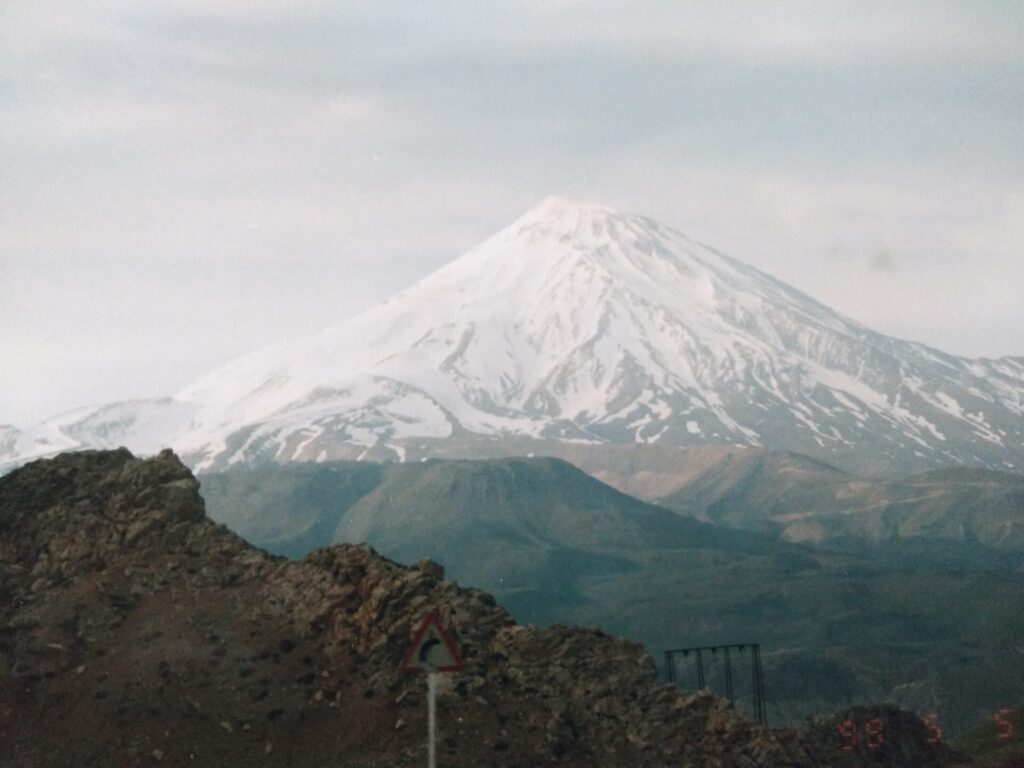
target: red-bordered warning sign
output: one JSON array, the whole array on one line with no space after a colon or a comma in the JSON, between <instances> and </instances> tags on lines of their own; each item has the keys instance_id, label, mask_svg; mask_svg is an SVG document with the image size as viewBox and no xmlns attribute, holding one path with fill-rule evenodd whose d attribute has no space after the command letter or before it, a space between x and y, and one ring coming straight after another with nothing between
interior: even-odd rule
<instances>
[{"instance_id":1,"label":"red-bordered warning sign","mask_svg":"<svg viewBox=\"0 0 1024 768\"><path fill-rule=\"evenodd\" d=\"M425 616L403 658L402 669L408 672L454 672L463 670L463 662L457 648L435 614L431 613Z\"/></svg>"}]
</instances>

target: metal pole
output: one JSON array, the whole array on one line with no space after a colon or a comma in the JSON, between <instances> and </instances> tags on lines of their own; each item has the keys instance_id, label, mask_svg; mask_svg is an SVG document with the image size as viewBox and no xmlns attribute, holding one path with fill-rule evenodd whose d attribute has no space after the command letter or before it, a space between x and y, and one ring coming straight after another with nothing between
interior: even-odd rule
<instances>
[{"instance_id":1,"label":"metal pole","mask_svg":"<svg viewBox=\"0 0 1024 768\"><path fill-rule=\"evenodd\" d=\"M697 668L697 672L698 690L701 690L705 688L705 681L702 657L702 652L699 648L696 652Z\"/></svg>"},{"instance_id":2,"label":"metal pole","mask_svg":"<svg viewBox=\"0 0 1024 768\"><path fill-rule=\"evenodd\" d=\"M767 725L767 717L764 693L764 687L759 644L753 644L753 656L754 660L753 669L757 712L756 713L757 718L762 724Z\"/></svg>"},{"instance_id":3,"label":"metal pole","mask_svg":"<svg viewBox=\"0 0 1024 768\"><path fill-rule=\"evenodd\" d=\"M730 651L728 646L724 647L725 677L726 695L730 702L734 702L733 685Z\"/></svg>"},{"instance_id":4,"label":"metal pole","mask_svg":"<svg viewBox=\"0 0 1024 768\"><path fill-rule=\"evenodd\" d=\"M675 677L674 660L673 655L670 651L665 651L665 659L666 677L669 682L675 682Z\"/></svg>"},{"instance_id":5,"label":"metal pole","mask_svg":"<svg viewBox=\"0 0 1024 768\"><path fill-rule=\"evenodd\" d=\"M766 724L764 708L764 696L762 675L760 667L760 659L759 646L755 644L752 650L752 655L754 675L754 689L753 687L755 715L756 719L763 724Z\"/></svg>"},{"instance_id":6,"label":"metal pole","mask_svg":"<svg viewBox=\"0 0 1024 768\"><path fill-rule=\"evenodd\" d=\"M428 679L428 768L436 768L436 706L437 674L433 672L429 672L427 677Z\"/></svg>"},{"instance_id":7,"label":"metal pole","mask_svg":"<svg viewBox=\"0 0 1024 768\"><path fill-rule=\"evenodd\" d=\"M759 646L755 644L752 649L752 679L754 699L754 715L758 722L763 722L761 695L759 688L759 673L758 669L759 659Z\"/></svg>"}]
</instances>

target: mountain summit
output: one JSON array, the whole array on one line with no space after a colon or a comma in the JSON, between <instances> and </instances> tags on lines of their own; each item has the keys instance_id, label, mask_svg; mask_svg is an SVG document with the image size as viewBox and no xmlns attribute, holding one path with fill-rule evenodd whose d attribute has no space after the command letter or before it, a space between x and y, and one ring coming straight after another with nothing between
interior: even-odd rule
<instances>
[{"instance_id":1,"label":"mountain summit","mask_svg":"<svg viewBox=\"0 0 1024 768\"><path fill-rule=\"evenodd\" d=\"M878 471L960 464L1018 470L1024 462L1024 358L968 360L873 332L776 279L649 219L580 200L551 196L500 232L386 303L309 338L265 348L228 364L166 400L116 404L54 420L29 433L0 432L0 460L12 461L74 447L125 445L144 452L170 444L202 470L239 462L310 460L371 456L404 459L428 455L441 444L465 446L494 438L678 445L725 443L796 450L850 468Z\"/></svg>"}]
</instances>

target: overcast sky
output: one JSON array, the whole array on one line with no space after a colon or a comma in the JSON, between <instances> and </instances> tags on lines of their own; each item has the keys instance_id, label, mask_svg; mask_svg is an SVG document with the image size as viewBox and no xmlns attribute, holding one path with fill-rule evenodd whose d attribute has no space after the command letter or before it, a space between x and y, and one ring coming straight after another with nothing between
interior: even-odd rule
<instances>
[{"instance_id":1,"label":"overcast sky","mask_svg":"<svg viewBox=\"0 0 1024 768\"><path fill-rule=\"evenodd\" d=\"M515 0L360 2L297 0L5 0L0 6L0 421L26 426L65 409L117 399L172 394L209 369L268 342L316 332L389 296L482 240L551 193L576 195L654 217L796 286L874 329L967 356L1024 355L1024 2L1002 2L794 2Z\"/></svg>"}]
</instances>

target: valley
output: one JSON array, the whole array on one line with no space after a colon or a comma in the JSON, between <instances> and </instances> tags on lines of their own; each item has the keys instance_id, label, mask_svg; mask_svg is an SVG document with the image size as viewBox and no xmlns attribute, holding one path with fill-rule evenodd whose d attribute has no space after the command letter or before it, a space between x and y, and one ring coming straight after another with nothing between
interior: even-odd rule
<instances>
[{"instance_id":1,"label":"valley","mask_svg":"<svg viewBox=\"0 0 1024 768\"><path fill-rule=\"evenodd\" d=\"M597 481L562 460L540 459L434 460L412 464L352 462L288 465L201 475L202 490L210 514L256 544L293 557L334 542L368 542L386 556L410 564L425 556L444 563L453 579L492 591L521 622L589 625L640 641L657 657L668 648L732 642L761 642L770 722L793 723L814 712L874 701L891 701L922 713L935 713L955 735L1024 691L1020 617L1024 602L1024 551L994 548L980 542L918 535L922 528L906 527L904 537L881 540L848 534L823 543L789 542L782 530L728 516L711 524L638 500ZM794 462L840 478L840 473L788 455L772 459L784 466ZM812 483L802 493L814 496Z\"/></svg>"}]
</instances>

